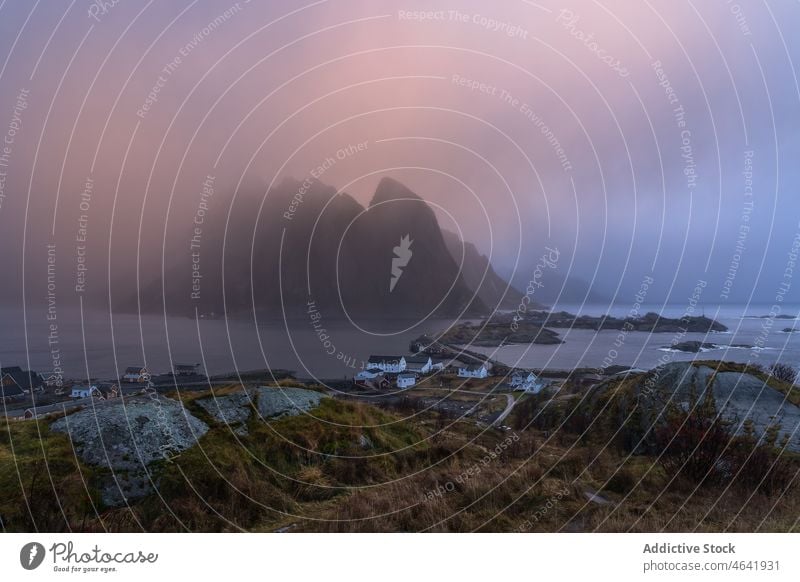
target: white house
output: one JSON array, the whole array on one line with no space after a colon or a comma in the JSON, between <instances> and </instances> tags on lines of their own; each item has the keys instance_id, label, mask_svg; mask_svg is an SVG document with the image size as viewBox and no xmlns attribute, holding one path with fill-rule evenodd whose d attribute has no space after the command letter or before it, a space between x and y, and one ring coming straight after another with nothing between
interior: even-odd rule
<instances>
[{"instance_id":1,"label":"white house","mask_svg":"<svg viewBox=\"0 0 800 582\"><path fill-rule=\"evenodd\" d=\"M383 369L375 368L371 368L369 369L363 370L357 373L354 378L357 381L361 381L372 380L379 377L384 375Z\"/></svg>"},{"instance_id":2,"label":"white house","mask_svg":"<svg viewBox=\"0 0 800 582\"><path fill-rule=\"evenodd\" d=\"M76 385L72 387L71 393L71 397L76 399L81 398L87 398L93 395L98 395L100 394L96 386L86 384L88 385Z\"/></svg>"},{"instance_id":3,"label":"white house","mask_svg":"<svg viewBox=\"0 0 800 582\"><path fill-rule=\"evenodd\" d=\"M514 389L536 394L541 391L544 385L533 372L521 370L513 372L510 379L509 384Z\"/></svg>"},{"instance_id":4,"label":"white house","mask_svg":"<svg viewBox=\"0 0 800 582\"><path fill-rule=\"evenodd\" d=\"M411 387L415 385L417 380L415 374L408 374L402 373L397 376L397 387L402 389Z\"/></svg>"},{"instance_id":5,"label":"white house","mask_svg":"<svg viewBox=\"0 0 800 582\"><path fill-rule=\"evenodd\" d=\"M444 370L447 360L442 360L438 358L436 359L431 358L431 372L440 372Z\"/></svg>"},{"instance_id":6,"label":"white house","mask_svg":"<svg viewBox=\"0 0 800 582\"><path fill-rule=\"evenodd\" d=\"M431 372L433 364L432 360L429 355L420 355L412 356L406 359L406 371L421 374L427 374Z\"/></svg>"},{"instance_id":7,"label":"white house","mask_svg":"<svg viewBox=\"0 0 800 582\"><path fill-rule=\"evenodd\" d=\"M373 356L375 355L369 357L367 364L367 369L377 368L387 373L400 373L406 370L407 363L404 356Z\"/></svg>"},{"instance_id":8,"label":"white house","mask_svg":"<svg viewBox=\"0 0 800 582\"><path fill-rule=\"evenodd\" d=\"M133 383L142 383L147 381L150 376L148 370L144 367L135 366L126 368L125 373L122 378L122 382Z\"/></svg>"},{"instance_id":9,"label":"white house","mask_svg":"<svg viewBox=\"0 0 800 582\"><path fill-rule=\"evenodd\" d=\"M488 377L488 371L485 365L481 364L474 365L463 365L458 368L458 376L465 378L484 378Z\"/></svg>"}]
</instances>

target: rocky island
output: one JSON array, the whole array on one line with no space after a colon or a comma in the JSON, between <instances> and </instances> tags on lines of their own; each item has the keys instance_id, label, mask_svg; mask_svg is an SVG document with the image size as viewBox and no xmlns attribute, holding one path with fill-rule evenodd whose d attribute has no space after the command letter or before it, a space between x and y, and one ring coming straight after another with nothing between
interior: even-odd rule
<instances>
[{"instance_id":1,"label":"rocky island","mask_svg":"<svg viewBox=\"0 0 800 582\"><path fill-rule=\"evenodd\" d=\"M666 351L674 351L688 353L699 353L713 350L732 349L752 349L752 346L741 344L722 345L718 344L698 341L686 341L659 348Z\"/></svg>"},{"instance_id":2,"label":"rocky island","mask_svg":"<svg viewBox=\"0 0 800 582\"><path fill-rule=\"evenodd\" d=\"M563 343L557 333L540 325L530 322L522 321L512 327L509 321L501 321L493 320L474 324L465 322L454 325L440 335L439 341L446 344L465 345L480 347L497 347L508 344L545 344L550 345Z\"/></svg>"},{"instance_id":3,"label":"rocky island","mask_svg":"<svg viewBox=\"0 0 800 582\"><path fill-rule=\"evenodd\" d=\"M576 315L566 312L533 311L524 316L522 320L533 324L555 328L568 328L587 329L596 331L603 330L616 330L639 331L651 333L672 333L693 332L697 333L724 332L728 330L726 326L710 318L703 316L687 316L679 318L667 318L651 311L638 318L620 318L607 315L602 316Z\"/></svg>"}]
</instances>

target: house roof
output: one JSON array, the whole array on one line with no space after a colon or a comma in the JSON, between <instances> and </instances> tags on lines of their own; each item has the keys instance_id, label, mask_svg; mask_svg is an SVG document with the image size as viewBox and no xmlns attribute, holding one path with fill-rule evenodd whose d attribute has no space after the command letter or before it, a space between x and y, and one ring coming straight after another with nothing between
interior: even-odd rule
<instances>
[{"instance_id":1,"label":"house roof","mask_svg":"<svg viewBox=\"0 0 800 582\"><path fill-rule=\"evenodd\" d=\"M407 363L426 364L432 361L431 356L423 355L424 356L414 355L416 356L407 357L406 360Z\"/></svg>"},{"instance_id":2,"label":"house roof","mask_svg":"<svg viewBox=\"0 0 800 582\"><path fill-rule=\"evenodd\" d=\"M408 374L402 373L404 374L398 374L397 378L398 380L403 379L416 379L416 375L412 374Z\"/></svg>"},{"instance_id":3,"label":"house roof","mask_svg":"<svg viewBox=\"0 0 800 582\"><path fill-rule=\"evenodd\" d=\"M6 398L18 396L23 395L24 392L16 383L8 385L0 385L0 398Z\"/></svg>"},{"instance_id":4,"label":"house roof","mask_svg":"<svg viewBox=\"0 0 800 582\"><path fill-rule=\"evenodd\" d=\"M43 382L39 374L33 371L26 371L17 366L11 366L13 367L2 368L0 376L1 377L9 376L17 386L23 390L30 390L41 386Z\"/></svg>"}]
</instances>

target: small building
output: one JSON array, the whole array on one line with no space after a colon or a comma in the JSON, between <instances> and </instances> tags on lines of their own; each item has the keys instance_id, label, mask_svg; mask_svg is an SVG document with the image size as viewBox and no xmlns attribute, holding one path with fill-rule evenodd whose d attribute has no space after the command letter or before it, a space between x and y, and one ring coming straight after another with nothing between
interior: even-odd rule
<instances>
[{"instance_id":1,"label":"small building","mask_svg":"<svg viewBox=\"0 0 800 582\"><path fill-rule=\"evenodd\" d=\"M536 394L541 391L544 385L533 372L525 370L517 370L512 373L508 384L514 389Z\"/></svg>"},{"instance_id":2,"label":"small building","mask_svg":"<svg viewBox=\"0 0 800 582\"><path fill-rule=\"evenodd\" d=\"M97 389L101 398L105 400L116 398L120 397L120 389L117 384L109 383L102 383L97 386Z\"/></svg>"},{"instance_id":3,"label":"small building","mask_svg":"<svg viewBox=\"0 0 800 582\"><path fill-rule=\"evenodd\" d=\"M150 377L148 370L144 367L138 366L134 366L126 368L125 373L122 378L122 381L128 383L144 383L148 381Z\"/></svg>"},{"instance_id":4,"label":"small building","mask_svg":"<svg viewBox=\"0 0 800 582\"><path fill-rule=\"evenodd\" d=\"M70 396L74 399L79 399L88 398L91 396L95 396L99 397L101 394L98 389L96 385L85 384L83 385L74 385L71 390Z\"/></svg>"},{"instance_id":5,"label":"small building","mask_svg":"<svg viewBox=\"0 0 800 582\"><path fill-rule=\"evenodd\" d=\"M37 372L23 370L17 366L12 367L0 368L0 399L5 400L18 397L35 392L41 392L44 388L44 382Z\"/></svg>"},{"instance_id":6,"label":"small building","mask_svg":"<svg viewBox=\"0 0 800 582\"><path fill-rule=\"evenodd\" d=\"M386 373L400 373L405 371L407 363L404 356L377 356L373 355L369 357L367 364L367 369L377 368Z\"/></svg>"},{"instance_id":7,"label":"small building","mask_svg":"<svg viewBox=\"0 0 800 582\"><path fill-rule=\"evenodd\" d=\"M488 377L488 370L484 364L471 364L467 365L463 365L458 367L458 376L464 378L478 378L482 379Z\"/></svg>"},{"instance_id":8,"label":"small building","mask_svg":"<svg viewBox=\"0 0 800 582\"><path fill-rule=\"evenodd\" d=\"M431 358L431 372L440 372L444 371L445 367L446 367L447 361L439 358Z\"/></svg>"},{"instance_id":9,"label":"small building","mask_svg":"<svg viewBox=\"0 0 800 582\"><path fill-rule=\"evenodd\" d=\"M200 364L194 363L196 364L177 363L173 365L173 372L175 376L193 376L198 375L199 371Z\"/></svg>"},{"instance_id":10,"label":"small building","mask_svg":"<svg viewBox=\"0 0 800 582\"><path fill-rule=\"evenodd\" d=\"M355 375L354 380L359 381L373 380L384 375L383 369L375 368L370 368L359 372Z\"/></svg>"},{"instance_id":11,"label":"small building","mask_svg":"<svg viewBox=\"0 0 800 582\"><path fill-rule=\"evenodd\" d=\"M418 374L427 374L431 372L433 363L431 357L423 354L421 355L412 356L406 359L406 371Z\"/></svg>"},{"instance_id":12,"label":"small building","mask_svg":"<svg viewBox=\"0 0 800 582\"><path fill-rule=\"evenodd\" d=\"M416 384L417 378L415 374L400 373L402 374L398 374L396 382L398 388L404 389L412 387Z\"/></svg>"}]
</instances>

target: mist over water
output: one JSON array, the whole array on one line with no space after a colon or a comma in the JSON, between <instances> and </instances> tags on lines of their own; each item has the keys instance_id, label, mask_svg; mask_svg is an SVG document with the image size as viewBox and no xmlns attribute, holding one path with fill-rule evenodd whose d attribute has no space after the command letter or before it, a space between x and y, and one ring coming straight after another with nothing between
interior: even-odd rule
<instances>
[{"instance_id":1,"label":"mist over water","mask_svg":"<svg viewBox=\"0 0 800 582\"><path fill-rule=\"evenodd\" d=\"M580 313L681 315L688 305L732 328L726 343L764 343L763 354L740 349L704 353L723 358L797 358L795 334L783 334L780 318L769 330L741 314L783 314L800 296L794 277L800 248L800 207L797 169L800 90L792 72L800 48L778 25L794 16L786 5L757 9L691 5L604 7L587 2L559 5L510 2L489 8L477 0L434 8L418 0L403 4L319 2L290 9L270 3L237 2L230 5L97 3L56 14L16 1L2 7L0 38L7 56L0 71L0 236L3 266L1 364L63 370L69 377L111 377L134 363L167 372L174 361L200 362L212 374L236 369L287 368L303 376L346 377L372 352L405 352L411 338L445 329L450 322L535 306ZM502 347L496 355L508 364L557 368L595 365L607 355L612 332L562 331L564 345ZM658 363L666 334L631 334L614 363L647 367Z\"/></svg>"},{"instance_id":2,"label":"mist over water","mask_svg":"<svg viewBox=\"0 0 800 582\"><path fill-rule=\"evenodd\" d=\"M79 311L65 313L59 331L59 354L66 378L118 378L127 366L147 365L153 375L171 372L173 362L198 363L209 375L267 369L295 371L298 377L334 380L348 379L363 369L370 354L407 353L409 343L421 335L442 332L454 323L454 319L432 319L422 322L372 320L367 333L342 320L326 321L324 327L314 326L311 318L261 322L256 326L249 318L207 319L121 314L110 319L104 312L85 311L82 325ZM757 363L766 366L776 361L793 362L800 359L800 333L784 333L784 328L800 328L795 319L769 317L770 305L748 305L703 306L701 312L728 327L728 332L695 333L629 332L620 346L617 331L554 328L565 343L558 345L512 345L495 348L470 347L506 364L519 367L558 370L607 367L613 365L648 368L673 361L720 360ZM13 362L27 364L44 373L50 373L53 365L46 320L28 320L27 339L21 326L10 325L13 316L6 310L0 312L0 323L7 330L0 345L3 366ZM610 309L603 305L560 305L556 307L578 315L626 317L630 308L621 306ZM720 348L694 354L668 350L677 341L698 341L716 345ZM685 306L673 305L644 305L642 314L652 311L666 318L680 318L686 314ZM785 305L785 315L800 315L800 305Z\"/></svg>"}]
</instances>

